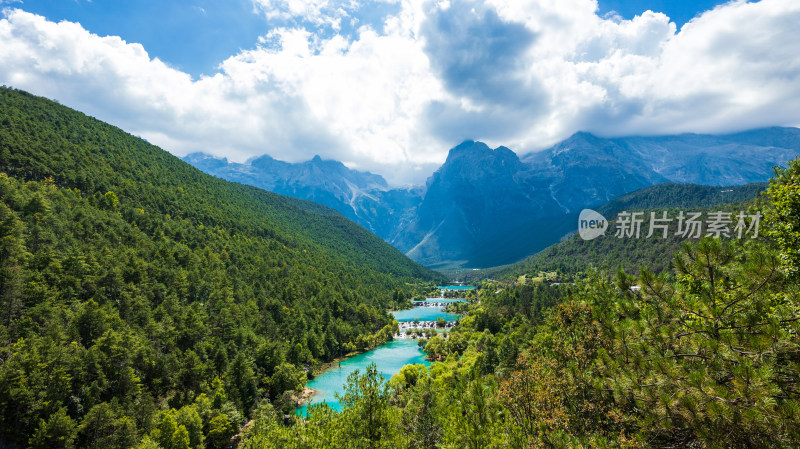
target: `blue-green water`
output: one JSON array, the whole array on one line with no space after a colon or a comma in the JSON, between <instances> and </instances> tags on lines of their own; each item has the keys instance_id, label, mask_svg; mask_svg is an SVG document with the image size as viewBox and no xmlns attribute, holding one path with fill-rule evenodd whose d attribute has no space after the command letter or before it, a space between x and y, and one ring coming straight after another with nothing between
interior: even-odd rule
<instances>
[{"instance_id":1,"label":"blue-green water","mask_svg":"<svg viewBox=\"0 0 800 449\"><path fill-rule=\"evenodd\" d=\"M449 303L462 302L466 302L466 300L464 299L456 299L434 298L426 298L425 300L419 301L412 301L415 303Z\"/></svg>"},{"instance_id":2,"label":"blue-green water","mask_svg":"<svg viewBox=\"0 0 800 449\"><path fill-rule=\"evenodd\" d=\"M418 347L416 340L395 340L367 352L352 357L342 361L340 366L335 366L308 382L307 387L312 388L315 392L310 399L312 403L326 402L329 406L337 410L341 408L339 403L335 398L335 393L341 393L349 375L357 369L363 374L370 363L375 363L380 373L384 375L386 382L393 375L399 372L401 368L407 364L424 364L428 367L431 363L425 360L423 351ZM297 408L296 413L302 415L306 415L307 405Z\"/></svg>"},{"instance_id":3,"label":"blue-green water","mask_svg":"<svg viewBox=\"0 0 800 449\"><path fill-rule=\"evenodd\" d=\"M445 321L456 321L461 318L459 315L448 313L443 311L438 307L415 307L410 309L393 312L395 319L399 322L409 322L417 320L422 321L435 321L441 316Z\"/></svg>"},{"instance_id":4,"label":"blue-green water","mask_svg":"<svg viewBox=\"0 0 800 449\"><path fill-rule=\"evenodd\" d=\"M476 288L473 286L439 286L438 289L443 290L472 290Z\"/></svg>"}]
</instances>

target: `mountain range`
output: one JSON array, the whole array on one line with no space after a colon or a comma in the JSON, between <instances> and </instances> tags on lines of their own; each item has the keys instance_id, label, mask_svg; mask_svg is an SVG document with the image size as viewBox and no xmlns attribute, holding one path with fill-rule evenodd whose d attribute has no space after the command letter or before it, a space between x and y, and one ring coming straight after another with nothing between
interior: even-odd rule
<instances>
[{"instance_id":1,"label":"mountain range","mask_svg":"<svg viewBox=\"0 0 800 449\"><path fill-rule=\"evenodd\" d=\"M333 208L371 231L415 260L430 267L487 267L515 262L556 242L573 228L575 215L583 208L595 207L632 191L666 182L725 186L767 181L774 167L800 155L800 128L773 127L739 133L722 135L687 134L667 136L607 138L581 132L545 150L520 156L504 146L493 149L481 142L466 141L451 149L444 164L430 176L424 186L392 189L380 175L348 169L342 162L323 160L318 156L303 163L287 163L265 156L243 163L235 163L198 153L187 155L184 160L205 172L224 179L252 185L283 194L318 202Z\"/></svg>"}]
</instances>

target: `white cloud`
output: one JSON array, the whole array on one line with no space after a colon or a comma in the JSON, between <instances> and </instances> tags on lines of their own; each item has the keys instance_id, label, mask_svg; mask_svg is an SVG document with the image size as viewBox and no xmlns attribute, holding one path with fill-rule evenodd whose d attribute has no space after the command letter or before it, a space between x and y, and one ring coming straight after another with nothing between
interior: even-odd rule
<instances>
[{"instance_id":1,"label":"white cloud","mask_svg":"<svg viewBox=\"0 0 800 449\"><path fill-rule=\"evenodd\" d=\"M516 69L505 71L505 80L526 79L530 87L529 92L547 92L545 108L527 122L521 121L499 138L492 136L492 142L526 150L541 148L582 129L606 135L659 134L686 132L725 132L763 126L800 124L800 109L792 108L800 94L800 13L800 3L790 0L763 0L757 3L737 1L720 6L691 21L679 32L664 14L647 11L631 20L621 20L618 16L598 17L596 1L590 0L564 0L560 2L489 0L508 27L494 32L501 35L521 22L536 36L524 55L519 55ZM525 95L523 89L516 89L517 95Z\"/></svg>"},{"instance_id":2,"label":"white cloud","mask_svg":"<svg viewBox=\"0 0 800 449\"><path fill-rule=\"evenodd\" d=\"M355 0L344 1L330 0L254 0L254 4L259 11L263 12L268 19L293 20L299 20L306 21L318 26L327 25L338 31L341 27L341 20L349 16L349 13L360 6Z\"/></svg>"},{"instance_id":3,"label":"white cloud","mask_svg":"<svg viewBox=\"0 0 800 449\"><path fill-rule=\"evenodd\" d=\"M202 151L240 161L262 153L293 162L319 154L381 173L394 183L419 182L446 156L447 149L465 138L482 139L493 145L506 145L523 152L538 149L581 130L611 135L733 131L765 125L800 125L800 26L800 3L790 0L735 1L707 12L677 30L664 14L647 11L629 21L615 16L599 17L594 0L563 0L555 3L536 0L438 1L402 0L398 14L387 17L381 31L366 25L347 36L320 32L314 26L336 27L342 19L354 20L360 5L354 1L316 0L255 0L259 13L295 21L273 30L253 48L234 55L221 64L217 75L196 79L149 56L141 45L93 35L74 22L55 23L20 10L8 9L0 23L0 82L53 98L144 137L177 154Z\"/></svg>"}]
</instances>

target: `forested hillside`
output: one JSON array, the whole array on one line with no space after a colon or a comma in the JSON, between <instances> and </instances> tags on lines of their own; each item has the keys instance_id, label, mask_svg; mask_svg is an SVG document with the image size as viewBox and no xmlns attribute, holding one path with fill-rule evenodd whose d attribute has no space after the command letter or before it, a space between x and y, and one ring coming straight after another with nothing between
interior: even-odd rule
<instances>
[{"instance_id":1,"label":"forested hillside","mask_svg":"<svg viewBox=\"0 0 800 449\"><path fill-rule=\"evenodd\" d=\"M432 366L408 365L385 383L373 368L351 375L341 400L345 407L338 413L323 405L312 407L308 418L286 427L269 404L261 403L254 425L244 433L244 448L431 448L794 448L800 445L800 320L798 311L800 260L800 161L794 160L787 170L778 170L762 205L764 225L758 238L739 241L708 238L685 245L675 256L673 276L652 274L646 268L635 276L599 270L573 284L517 285L484 281L476 299L467 304L469 315L447 334L422 343L430 359L439 361Z\"/></svg>"},{"instance_id":2,"label":"forested hillside","mask_svg":"<svg viewBox=\"0 0 800 449\"><path fill-rule=\"evenodd\" d=\"M0 291L3 304L0 320L0 447L129 447L139 444L165 447L220 447L237 432L256 404L266 398L280 405L305 382L305 368L349 352L373 346L391 337L386 307L403 303L417 285L442 278L414 263L376 237L329 208L209 177L160 149L111 126L47 100L3 87L0 94Z\"/></svg>"},{"instance_id":3,"label":"forested hillside","mask_svg":"<svg viewBox=\"0 0 800 449\"><path fill-rule=\"evenodd\" d=\"M688 209L707 208L725 204L737 204L752 200L768 187L766 182L724 187L692 184L664 183L638 190L614 199L597 208L598 212L609 217L623 210L672 209L684 208Z\"/></svg>"},{"instance_id":4,"label":"forested hillside","mask_svg":"<svg viewBox=\"0 0 800 449\"><path fill-rule=\"evenodd\" d=\"M680 250L684 237L674 235L674 226L667 238L654 237L648 238L616 238L614 232L617 214L623 211L643 211L646 223L651 211L660 217L665 210L670 217L675 217L681 210L687 212L701 212L706 216L710 212L719 210L729 212L734 216L754 204L758 195L766 188L766 183L757 183L740 186L720 187L685 184L665 183L639 190L615 199L596 209L611 222L604 237L586 241L576 234L557 244L551 246L525 260L492 273L496 277L516 277L523 275L534 277L540 272L557 271L562 274L572 274L597 269L614 271L620 268L630 274L637 274L643 267L657 273L668 271L673 267L671 254ZM649 224L645 223L642 229L646 229ZM574 227L577 231L577 219Z\"/></svg>"}]
</instances>

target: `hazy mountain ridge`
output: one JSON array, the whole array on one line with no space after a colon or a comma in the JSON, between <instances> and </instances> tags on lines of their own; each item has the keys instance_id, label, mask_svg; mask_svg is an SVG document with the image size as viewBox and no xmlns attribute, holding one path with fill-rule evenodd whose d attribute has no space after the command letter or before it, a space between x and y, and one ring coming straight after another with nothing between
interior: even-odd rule
<instances>
[{"instance_id":1,"label":"hazy mountain ridge","mask_svg":"<svg viewBox=\"0 0 800 449\"><path fill-rule=\"evenodd\" d=\"M696 134L650 137L602 138L586 132L579 132L548 149L521 157L506 147L490 148L482 142L466 141L451 149L445 162L428 180L423 188L390 189L379 175L354 171L337 162L316 159L293 165L266 157L244 164L232 164L205 156L191 155L183 159L201 169L222 178L254 185L285 194L315 201L333 207L423 264L437 266L450 264L482 267L510 263L543 249L571 230L573 215L587 207L596 207L632 191L666 182L689 183L717 186L764 182L772 175L772 167L783 164L800 154L800 129L775 127L718 136ZM322 164L331 164L324 172L312 171Z\"/></svg>"},{"instance_id":2,"label":"hazy mountain ridge","mask_svg":"<svg viewBox=\"0 0 800 449\"><path fill-rule=\"evenodd\" d=\"M385 240L390 240L394 223L399 222L421 199L420 188L406 188L390 189L382 176L350 169L340 162L331 160L323 160L319 155L308 161L297 163L291 163L277 160L266 155L244 163L229 162L226 158L217 158L201 153L192 153L182 159L206 173L228 180L255 186L274 192L298 198L311 200L335 209Z\"/></svg>"}]
</instances>

